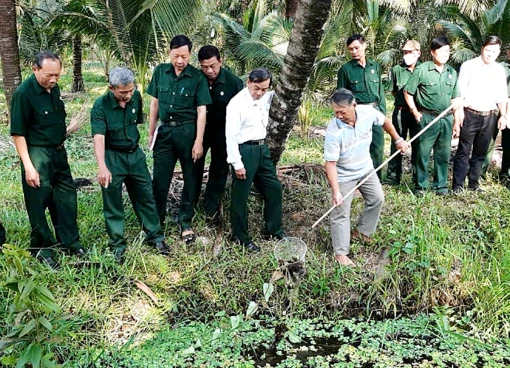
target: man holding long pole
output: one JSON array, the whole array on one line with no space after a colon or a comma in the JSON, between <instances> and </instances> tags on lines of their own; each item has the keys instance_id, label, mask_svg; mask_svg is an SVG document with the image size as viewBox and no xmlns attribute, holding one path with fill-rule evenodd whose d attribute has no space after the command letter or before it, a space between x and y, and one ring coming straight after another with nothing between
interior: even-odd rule
<instances>
[{"instance_id":1,"label":"man holding long pole","mask_svg":"<svg viewBox=\"0 0 510 368\"><path fill-rule=\"evenodd\" d=\"M326 162L326 171L332 190L334 208L331 216L332 238L335 258L340 265L349 266L354 266L354 262L349 257L351 235L350 230L350 212L352 196L346 195L360 183L359 188L365 202L365 207L355 229L352 233L352 238L370 242L377 225L384 200L384 194L377 175L371 175L374 169L370 154L370 146L372 139L372 130L374 126L379 126L391 136L398 150L402 152L408 149L408 144L396 131L391 121L380 112L371 106L356 104L354 94L346 89L340 87L333 95L331 99L335 116L330 122L326 133L324 154Z\"/></svg>"}]
</instances>

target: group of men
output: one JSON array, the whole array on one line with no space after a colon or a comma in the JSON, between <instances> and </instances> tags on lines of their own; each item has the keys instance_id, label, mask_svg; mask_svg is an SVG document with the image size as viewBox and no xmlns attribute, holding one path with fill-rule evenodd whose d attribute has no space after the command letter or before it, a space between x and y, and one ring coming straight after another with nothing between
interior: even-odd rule
<instances>
[{"instance_id":1,"label":"group of men","mask_svg":"<svg viewBox=\"0 0 510 368\"><path fill-rule=\"evenodd\" d=\"M247 201L252 182L265 200L265 236L280 239L285 237L282 226L282 190L265 141L270 102L274 92L268 92L272 79L271 73L262 67L249 73L246 89L238 77L223 67L219 51L215 46L203 46L198 53L201 71L189 64L193 44L185 35L178 35L170 41L170 63L159 64L155 69L146 93L151 96L149 116L149 146L153 149L154 165L152 179L147 167L146 156L139 144L140 136L137 126L144 123L142 95L136 90L134 74L128 68L114 68L109 75L109 91L94 102L90 119L98 170L97 179L102 189L103 209L110 249L118 261L122 261L127 245L124 229L123 183L126 188L136 215L145 233L145 241L162 254L170 254L164 233L168 192L176 163L180 163L184 180L178 217L181 239L191 244L195 239L192 223L202 184L206 152L212 150L204 209L207 218L214 224L218 218L230 164L233 168L231 219L234 239L250 252L261 250L248 235ZM61 59L53 52L42 52L35 57L32 76L23 82L14 93L11 104L11 131L21 162L23 193L31 227L31 251L37 258L53 267L58 266L54 247L59 246L71 254L84 255L88 252L81 244L77 222L77 192L71 174L64 142L66 138L65 109L57 83L62 69ZM47 208L55 231L54 236L45 217ZM0 236L5 234L2 226Z\"/></svg>"},{"instance_id":2,"label":"group of men","mask_svg":"<svg viewBox=\"0 0 510 368\"><path fill-rule=\"evenodd\" d=\"M265 141L271 101L274 93L269 91L273 77L267 69L259 68L250 72L245 89L239 78L223 67L219 51L215 46L204 46L197 52L201 71L189 64L193 44L186 36L178 35L170 41L170 62L157 65L147 90L150 100L148 142L154 158L153 177L149 173L144 152L139 146L140 136L137 125L144 123L142 95L136 90L134 74L128 68L115 68L109 74L109 91L95 101L91 113L91 125L98 168L97 179L102 188L105 223L111 249L117 260L122 260L127 246L124 231L123 183L126 188L136 215L146 235L146 242L164 255L170 252L164 233L168 194L176 163L180 163L184 180L178 216L181 239L188 244L196 240L192 223L201 188L206 153L211 149L211 160L204 204L205 215L213 224L218 218L230 164L232 168L231 209L232 238L251 252L261 250L248 234L247 200L253 183L264 200L265 238L285 239L282 223L282 188ZM454 162L453 192L462 190L467 175L469 189L480 192L479 177L490 143L498 130L506 128L509 64L503 66L495 62L501 49L501 40L493 35L482 46L481 56L463 64L459 75L448 63L450 47L446 37L436 37L430 45L432 60L420 64L420 44L411 39L403 47L403 62L392 69L391 77L396 104L391 121L387 117L381 66L365 55L366 43L362 35L353 35L346 41L352 60L341 67L338 73L337 90L331 98L334 116L328 127L325 142L326 171L331 186L335 208L331 217L333 245L336 260L343 265L354 265L349 258L350 240L354 238L369 242L376 228L384 199L380 172L373 176L374 168L382 163L384 151L384 130L392 137L391 152L408 150L406 138L421 134L412 145L413 181L417 194L429 189L428 162L432 149L434 153L434 171L432 189L440 196L448 193L448 167L452 134L461 138ZM58 85L62 64L58 56L50 52L42 52L35 57L32 76L23 82L13 95L11 106L11 131L21 162L23 192L31 227L31 250L41 260L56 267L54 247L59 245L72 254L85 255L87 250L81 245L77 222L77 197L64 144L66 138L65 109ZM365 202L365 208L354 231L350 232L350 209L352 197L342 197L358 185ZM388 184L399 185L402 174L402 159L399 155L390 164L387 173ZM510 131L503 130L503 176L507 177L510 164ZM54 236L45 219L48 208L55 231ZM428 124L439 117L439 121L425 129ZM0 226L0 238L6 233Z\"/></svg>"},{"instance_id":3,"label":"group of men","mask_svg":"<svg viewBox=\"0 0 510 368\"><path fill-rule=\"evenodd\" d=\"M355 264L349 257L351 238L370 243L378 221L384 198L380 182L381 171L377 172L379 179L373 175L374 168L382 163L384 144L383 129L392 136L391 153L408 149L404 139L417 136L412 145L411 161L413 182L416 194L421 196L429 187L429 158L432 151L434 163L432 190L438 195L448 195L448 166L450 158L452 137L459 137L459 144L453 163L452 192L463 192L467 176L469 191L482 192L479 182L486 156L493 154L489 149L499 130L503 130L503 160L500 178L508 180L510 164L510 131L507 127L508 102L510 95L510 63L496 63L503 43L497 36L489 36L484 42L479 56L462 64L459 74L447 62L450 56L450 47L447 37L438 37L433 39L430 46L432 60L420 63L421 45L415 40L408 40L403 47L403 62L392 69L391 76L392 92L395 97L395 106L391 120L385 118L385 100L379 63L366 57L365 52L367 44L360 34L349 37L346 44L353 59L341 67L338 73L338 89L333 95L331 100L335 116L328 125L325 142L326 171L332 190L334 209L331 216L332 238L335 257L340 264L351 266ZM352 197L342 197L358 185L366 205L354 231L350 231L350 210ZM391 185L399 185L402 175L402 159L400 154L389 163L386 180ZM507 56L510 62L510 49Z\"/></svg>"}]
</instances>

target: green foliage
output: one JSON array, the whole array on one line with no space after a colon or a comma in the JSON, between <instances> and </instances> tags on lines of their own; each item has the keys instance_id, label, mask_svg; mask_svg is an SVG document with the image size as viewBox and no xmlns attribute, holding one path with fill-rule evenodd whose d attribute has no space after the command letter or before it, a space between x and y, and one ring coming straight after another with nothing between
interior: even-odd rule
<instances>
[{"instance_id":1,"label":"green foliage","mask_svg":"<svg viewBox=\"0 0 510 368\"><path fill-rule=\"evenodd\" d=\"M3 286L10 290L13 295L7 318L9 332L0 341L0 352L7 353L2 359L2 363L8 363L16 360L12 346L17 347L16 351L21 351L17 361L17 368L25 367L26 363L34 367L55 367L49 345L57 339L54 332L60 318L54 316L61 311L53 295L41 282L41 277L30 265L34 261L30 254L26 251L11 245L4 245L2 252L5 258L1 259L2 267L7 277Z\"/></svg>"}]
</instances>

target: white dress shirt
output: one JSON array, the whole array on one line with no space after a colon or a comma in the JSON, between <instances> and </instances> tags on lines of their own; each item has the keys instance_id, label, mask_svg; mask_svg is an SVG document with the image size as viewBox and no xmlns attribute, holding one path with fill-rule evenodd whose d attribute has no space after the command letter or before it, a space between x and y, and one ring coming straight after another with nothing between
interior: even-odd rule
<instances>
[{"instance_id":1,"label":"white dress shirt","mask_svg":"<svg viewBox=\"0 0 510 368\"><path fill-rule=\"evenodd\" d=\"M497 108L497 103L505 103L508 99L507 95L506 76L504 68L501 64L494 62L486 65L480 56L465 62L461 66L458 80L461 96L465 99L463 105L478 111L489 111Z\"/></svg>"},{"instance_id":2,"label":"white dress shirt","mask_svg":"<svg viewBox=\"0 0 510 368\"><path fill-rule=\"evenodd\" d=\"M244 168L241 155L239 151L239 145L248 141L265 139L269 116L269 110L274 91L268 92L258 100L253 100L247 87L246 87L231 99L227 107L226 118L226 126L227 162L233 165L235 170Z\"/></svg>"}]
</instances>

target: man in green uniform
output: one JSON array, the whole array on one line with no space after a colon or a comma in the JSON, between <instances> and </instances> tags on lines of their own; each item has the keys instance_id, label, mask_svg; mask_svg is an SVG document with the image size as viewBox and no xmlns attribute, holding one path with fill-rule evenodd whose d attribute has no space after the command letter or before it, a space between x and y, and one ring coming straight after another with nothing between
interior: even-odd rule
<instances>
[{"instance_id":1,"label":"man in green uniform","mask_svg":"<svg viewBox=\"0 0 510 368\"><path fill-rule=\"evenodd\" d=\"M73 254L84 255L85 251L80 243L77 222L77 198L76 187L72 178L64 144L66 137L65 111L58 84L62 66L58 56L50 52L43 52L36 55L32 69L34 74L23 82L14 93L11 104L11 131L21 162L23 193L32 230L31 237L31 251L37 258L53 267L57 265L52 247L58 244ZM49 228L45 212L48 208L55 231L56 239Z\"/></svg>"},{"instance_id":2,"label":"man in green uniform","mask_svg":"<svg viewBox=\"0 0 510 368\"><path fill-rule=\"evenodd\" d=\"M194 201L196 182L193 175L193 165L203 154L203 136L205 127L206 111L206 106L212 102L209 93L207 81L202 72L188 64L192 46L191 42L185 35L177 35L170 41L170 52L171 64L160 64L155 69L146 93L152 96L150 107L149 142L154 148L153 190L161 226L164 227L166 212L167 197L176 162L179 160L184 178L184 187L182 193L178 219L181 229L181 237L187 243L194 242L195 236L191 226L194 209ZM158 117L162 124L155 134Z\"/></svg>"},{"instance_id":3,"label":"man in green uniform","mask_svg":"<svg viewBox=\"0 0 510 368\"><path fill-rule=\"evenodd\" d=\"M197 203L200 193L206 154L210 147L211 151L211 160L209 168L209 175L205 193L205 203L204 208L206 216L211 219L217 218L229 170L226 147L225 128L226 108L231 99L243 89L242 81L228 70L222 67L222 62L219 51L215 46L203 46L198 53L198 57L202 70L208 81L210 95L212 99L212 104L207 106L206 124L203 145L203 156L195 163L195 175L197 182L195 199Z\"/></svg>"},{"instance_id":4,"label":"man in green uniform","mask_svg":"<svg viewBox=\"0 0 510 368\"><path fill-rule=\"evenodd\" d=\"M411 113L404 97L404 88L416 67L419 63L418 59L421 54L421 48L419 43L414 40L408 40L403 47L403 62L397 65L392 68L391 79L393 88L392 93L395 97L394 109L392 117L392 122L398 134L406 140L408 135L412 138L416 133L417 129L417 125L413 115ZM387 180L389 185L399 185L402 174L402 155L398 155L388 163ZM415 172L414 163L414 150L413 148L411 161L413 168L413 177ZM391 147L391 155L396 151L396 145L392 140Z\"/></svg>"},{"instance_id":5,"label":"man in green uniform","mask_svg":"<svg viewBox=\"0 0 510 368\"><path fill-rule=\"evenodd\" d=\"M386 114L386 103L384 93L384 88L381 77L381 66L375 61L366 57L365 52L367 45L363 36L359 34L355 34L348 38L346 44L349 50L352 60L341 67L338 72L337 89L341 88L345 88L354 93L357 105L370 105L374 107L384 114ZM372 132L372 141L370 147L370 155L372 159L375 169L383 162L384 148L384 134L383 129L379 126L374 126ZM381 170L377 174L381 180Z\"/></svg>"},{"instance_id":6,"label":"man in green uniform","mask_svg":"<svg viewBox=\"0 0 510 368\"><path fill-rule=\"evenodd\" d=\"M160 225L152 190L152 181L147 167L145 154L139 146L139 133L137 125L143 123L143 104L141 94L135 89L133 73L129 69L123 68L114 68L109 75L109 92L96 100L91 113L92 134L94 138L94 149L98 164L98 182L102 187L105 223L110 239L109 245L118 261L122 260L126 247L126 241L124 237L124 209L122 195L122 184L125 184L137 217L147 234L146 241L163 254L168 254L169 250Z\"/></svg>"},{"instance_id":7,"label":"man in green uniform","mask_svg":"<svg viewBox=\"0 0 510 368\"><path fill-rule=\"evenodd\" d=\"M432 40L430 48L433 60L424 63L416 68L404 89L405 99L419 127L418 131L422 129L452 104L455 106L455 119L458 120L458 105L460 94L457 84L457 72L450 66L446 64L450 54L450 47L447 37L438 37ZM416 177L415 188L418 194L422 194L429 186L428 164L431 151L434 150L434 179L432 189L439 195L446 195L448 191L448 165L450 157L451 143L453 128L453 117L451 112L433 125L417 139L416 148Z\"/></svg>"}]
</instances>

